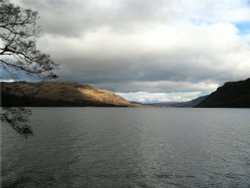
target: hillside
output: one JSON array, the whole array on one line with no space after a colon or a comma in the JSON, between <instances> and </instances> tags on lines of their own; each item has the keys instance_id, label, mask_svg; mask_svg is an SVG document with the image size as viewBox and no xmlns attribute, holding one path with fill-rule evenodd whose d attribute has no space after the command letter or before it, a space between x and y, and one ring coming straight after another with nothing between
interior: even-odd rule
<instances>
[{"instance_id":1,"label":"hillside","mask_svg":"<svg viewBox=\"0 0 250 188\"><path fill-rule=\"evenodd\" d=\"M109 106L126 107L130 107L135 106L129 102L125 99L109 91L105 90L100 90L95 88L88 85L83 85L75 83L67 82L41 82L33 83L21 82L7 83L1 82L2 106L50 106Z\"/></svg>"},{"instance_id":2,"label":"hillside","mask_svg":"<svg viewBox=\"0 0 250 188\"><path fill-rule=\"evenodd\" d=\"M203 101L196 106L197 107L232 107L245 108L249 108L250 106L250 78L247 79L247 80L235 82L230 82L226 83L221 87L219 87L216 91L211 94Z\"/></svg>"}]
</instances>

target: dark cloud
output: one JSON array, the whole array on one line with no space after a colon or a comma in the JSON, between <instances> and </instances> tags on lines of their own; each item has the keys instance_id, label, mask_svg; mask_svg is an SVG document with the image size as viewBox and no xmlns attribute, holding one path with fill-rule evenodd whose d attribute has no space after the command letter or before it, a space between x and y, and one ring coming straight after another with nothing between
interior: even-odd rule
<instances>
[{"instance_id":1,"label":"dark cloud","mask_svg":"<svg viewBox=\"0 0 250 188\"><path fill-rule=\"evenodd\" d=\"M92 31L102 26L106 26L121 32L129 31L131 27L135 24L141 23L148 22L153 20L157 22L157 19L167 19L162 13L165 9L166 5L163 0L157 0L153 1L147 0L136 0L138 1L126 0L127 1L119 0L114 1L110 0L103 1L83 0L76 0L72 1L62 0L43 0L39 1L27 0L23 0L22 5L26 7L31 8L38 11L41 16L40 23L43 27L44 32L52 34L57 35L76 37L81 35L88 31Z\"/></svg>"}]
</instances>

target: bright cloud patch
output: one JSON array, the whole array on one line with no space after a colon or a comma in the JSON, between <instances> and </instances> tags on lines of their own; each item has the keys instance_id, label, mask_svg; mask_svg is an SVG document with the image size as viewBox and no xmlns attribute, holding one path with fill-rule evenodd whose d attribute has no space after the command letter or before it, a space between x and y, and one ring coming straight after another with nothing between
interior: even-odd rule
<instances>
[{"instance_id":1,"label":"bright cloud patch","mask_svg":"<svg viewBox=\"0 0 250 188\"><path fill-rule=\"evenodd\" d=\"M128 100L130 101L134 101L143 103L147 103L164 102L184 102L189 101L198 97L201 95L201 92L182 92L164 93L156 93L140 92L136 92L134 93L116 93L121 96L122 96Z\"/></svg>"}]
</instances>

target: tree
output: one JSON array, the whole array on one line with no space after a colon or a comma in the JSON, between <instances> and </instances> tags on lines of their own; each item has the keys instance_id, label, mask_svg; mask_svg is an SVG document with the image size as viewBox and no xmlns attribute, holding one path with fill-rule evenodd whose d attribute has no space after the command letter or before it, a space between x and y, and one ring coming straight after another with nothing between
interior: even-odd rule
<instances>
[{"instance_id":1,"label":"tree","mask_svg":"<svg viewBox=\"0 0 250 188\"><path fill-rule=\"evenodd\" d=\"M39 32L36 22L38 18L38 13L29 9L24 9L20 7L7 2L6 0L0 0L0 61L2 68L8 71L14 70L21 71L25 72L30 75L34 75L44 79L45 78L54 78L58 77L53 72L58 65L51 60L49 55L43 53L36 48L36 40L38 36Z\"/></svg>"},{"instance_id":2,"label":"tree","mask_svg":"<svg viewBox=\"0 0 250 188\"><path fill-rule=\"evenodd\" d=\"M0 62L1 68L7 71L12 75L14 75L14 70L17 71L24 72L30 75L36 76L42 79L49 79L58 77L53 72L58 65L51 60L49 55L43 53L36 48L36 40L39 34L39 29L36 24L38 17L38 13L29 9L24 9L19 6L10 3L6 0L0 0ZM31 110L20 107L18 108L10 107L12 108L1 108L0 118L3 124L8 124L15 130L19 133L26 136L32 134L32 131L27 123L29 122L29 117L31 114Z\"/></svg>"}]
</instances>

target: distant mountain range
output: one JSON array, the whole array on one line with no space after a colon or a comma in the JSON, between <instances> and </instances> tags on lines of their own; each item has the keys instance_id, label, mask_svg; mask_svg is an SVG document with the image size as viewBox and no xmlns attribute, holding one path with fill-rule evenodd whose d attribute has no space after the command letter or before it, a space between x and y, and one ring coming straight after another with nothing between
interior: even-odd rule
<instances>
[{"instance_id":1,"label":"distant mountain range","mask_svg":"<svg viewBox=\"0 0 250 188\"><path fill-rule=\"evenodd\" d=\"M225 83L222 87L219 87L216 91L212 93L205 99L197 105L195 106L198 107L230 107L245 108L249 108L250 106L250 78L247 79L243 81L233 82L229 82Z\"/></svg>"},{"instance_id":2,"label":"distant mountain range","mask_svg":"<svg viewBox=\"0 0 250 188\"><path fill-rule=\"evenodd\" d=\"M208 96L203 96L199 97L190 101L186 102L164 102L160 103L146 104L151 106L166 107L192 107L197 105L207 97Z\"/></svg>"},{"instance_id":3,"label":"distant mountain range","mask_svg":"<svg viewBox=\"0 0 250 188\"><path fill-rule=\"evenodd\" d=\"M100 106L104 107L106 106L125 107L129 107L136 106L125 99L109 91L105 90L100 90L95 88L88 85L83 85L75 83L65 82L43 82L31 83L23 82L5 83L1 83L2 102L2 106L25 106L29 107L42 106L46 107L55 106Z\"/></svg>"}]
</instances>

